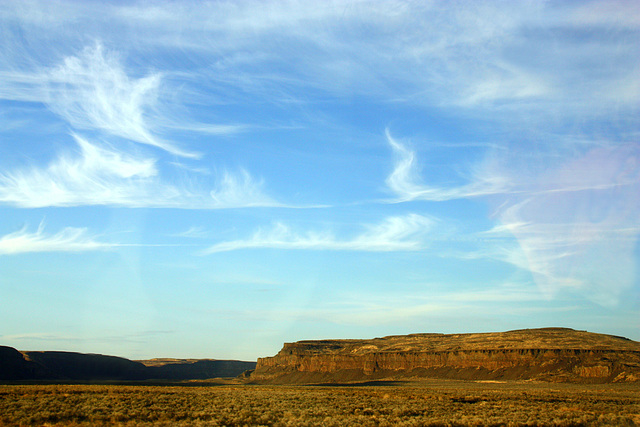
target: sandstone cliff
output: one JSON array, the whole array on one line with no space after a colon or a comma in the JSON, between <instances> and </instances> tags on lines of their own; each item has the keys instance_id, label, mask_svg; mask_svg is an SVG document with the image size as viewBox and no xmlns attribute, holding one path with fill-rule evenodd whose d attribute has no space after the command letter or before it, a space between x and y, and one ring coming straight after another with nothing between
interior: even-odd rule
<instances>
[{"instance_id":1,"label":"sandstone cliff","mask_svg":"<svg viewBox=\"0 0 640 427\"><path fill-rule=\"evenodd\" d=\"M392 336L367 340L327 340L287 343L275 357L259 358L256 369L250 376L250 381L276 383L329 383L372 380L386 378L400 379L422 377L480 380L529 380L592 382L635 381L640 380L640 343L625 338L563 328L545 328L497 333L463 334L416 334L404 336Z\"/></svg>"}]
</instances>

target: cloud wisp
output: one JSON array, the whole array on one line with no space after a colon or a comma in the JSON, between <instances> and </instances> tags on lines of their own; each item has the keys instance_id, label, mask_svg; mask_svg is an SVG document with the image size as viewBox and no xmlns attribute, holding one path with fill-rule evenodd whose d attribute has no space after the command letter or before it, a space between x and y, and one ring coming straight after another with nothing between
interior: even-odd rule
<instances>
[{"instance_id":1,"label":"cloud wisp","mask_svg":"<svg viewBox=\"0 0 640 427\"><path fill-rule=\"evenodd\" d=\"M248 126L241 124L227 124L199 123L183 117L177 112L182 106L167 104L166 93L171 91L166 86L165 72L153 71L136 78L126 69L118 52L106 48L100 43L95 43L74 54L68 55L57 65L47 65L25 70L0 71L0 77L5 83L4 89L0 89L0 98L41 103L72 126L75 130L95 131L106 137L116 137L156 147L178 157L199 158L200 154L182 147L175 142L162 136L167 131L178 131L209 135L227 135L245 131ZM175 95L171 100L175 105Z\"/></svg>"},{"instance_id":2,"label":"cloud wisp","mask_svg":"<svg viewBox=\"0 0 640 427\"><path fill-rule=\"evenodd\" d=\"M155 73L139 78L132 78L127 75L115 54L104 49L102 45L98 44L82 51L79 55L65 58L63 63L50 71L48 104L50 108L78 129L95 129L140 143L152 145L179 156L196 157L196 154L187 152L179 148L174 144L161 140L153 131L149 123L149 115L157 108L159 87L161 82L161 74Z\"/></svg>"},{"instance_id":3,"label":"cloud wisp","mask_svg":"<svg viewBox=\"0 0 640 427\"><path fill-rule=\"evenodd\" d=\"M417 200L436 201L446 201L456 199L484 196L510 192L514 191L506 177L496 173L475 174L471 182L462 186L447 188L432 186L423 183L420 177L416 154L392 136L387 128L386 137L388 142L393 151L395 158L394 170L386 179L387 187L398 197L391 202L404 202Z\"/></svg>"},{"instance_id":4,"label":"cloud wisp","mask_svg":"<svg viewBox=\"0 0 640 427\"><path fill-rule=\"evenodd\" d=\"M166 121L161 112L163 106L159 98L163 75L159 72L153 72L137 78L129 75L125 69L117 53L107 49L99 42L83 49L79 54L65 56L59 65L49 65L33 66L27 70L15 70L1 72L0 77L5 81L6 87L0 94L0 98L25 101L38 102L46 105L48 109L63 119L77 130L97 131L105 136L122 138L138 143L154 146L174 155L193 158L199 155L179 147L176 143L163 139L159 134L161 130L160 124ZM223 132L225 128L220 128L218 132Z\"/></svg>"},{"instance_id":5,"label":"cloud wisp","mask_svg":"<svg viewBox=\"0 0 640 427\"><path fill-rule=\"evenodd\" d=\"M180 237L192 239L201 239L208 238L209 234L204 227L192 226L186 230L172 235L174 237Z\"/></svg>"},{"instance_id":6,"label":"cloud wisp","mask_svg":"<svg viewBox=\"0 0 640 427\"><path fill-rule=\"evenodd\" d=\"M378 224L368 226L366 230L350 239L339 239L329 232L308 232L301 234L294 231L284 224L278 223L268 230L259 230L249 239L218 243L203 251L202 254L209 254L246 249L320 250L381 252L400 251L418 251L424 249L427 244L426 236L433 228L435 220L431 218L416 214L411 214L404 216L390 217Z\"/></svg>"},{"instance_id":7,"label":"cloud wisp","mask_svg":"<svg viewBox=\"0 0 640 427\"><path fill-rule=\"evenodd\" d=\"M161 178L155 159L119 151L113 147L89 142L86 138L73 134L79 152L62 154L45 168L32 167L14 171L0 172L0 203L28 208L59 206L105 205L127 207L157 207L193 209L218 209L263 206L281 206L262 191L262 182L256 181L247 171L241 171L238 175L228 172L215 184L213 190L169 183Z\"/></svg>"},{"instance_id":8,"label":"cloud wisp","mask_svg":"<svg viewBox=\"0 0 640 427\"><path fill-rule=\"evenodd\" d=\"M637 106L639 90L637 43L637 8L633 2L615 2L604 8L597 1L571 6L550 2L529 1L513 3L477 1L460 8L444 7L432 2L325 1L320 4L301 1L247 1L240 4L213 2L200 5L197 10L179 3L169 2L149 4L93 4L63 3L53 6L43 1L29 1L26 5L10 2L1 6L6 19L21 29L20 37L25 37L31 46L45 50L54 47L42 34L51 35L64 46L81 38L118 45L143 58L151 53L184 52L188 63L201 68L188 77L204 79L229 94L274 102L309 99L305 94L310 89L337 96L345 92L412 103L487 111L525 109L528 114L548 118L557 114L582 116L597 114L610 107ZM150 95L155 83L152 75L138 81ZM305 51L293 63L282 52ZM95 15L103 18L83 20L79 17ZM144 141L149 135L135 131ZM277 74L268 67L276 64Z\"/></svg>"},{"instance_id":9,"label":"cloud wisp","mask_svg":"<svg viewBox=\"0 0 640 427\"><path fill-rule=\"evenodd\" d=\"M505 200L495 214L500 223L491 233L514 235L519 245L515 248L503 248L500 258L532 273L540 288L549 296L566 289L580 292L599 303L610 306L617 303L621 294L632 286L637 277L635 253L640 231L640 167L640 152L636 146L622 146L593 149L577 159L539 176L536 184L539 189L521 197Z\"/></svg>"},{"instance_id":10,"label":"cloud wisp","mask_svg":"<svg viewBox=\"0 0 640 427\"><path fill-rule=\"evenodd\" d=\"M46 234L42 222L36 232L29 232L26 227L18 231L0 237L0 255L13 255L26 253L43 252L83 252L110 249L117 245L98 241L94 236L89 235L86 228L67 227L55 234Z\"/></svg>"},{"instance_id":11,"label":"cloud wisp","mask_svg":"<svg viewBox=\"0 0 640 427\"><path fill-rule=\"evenodd\" d=\"M385 181L388 189L397 196L389 201L398 203L419 200L443 202L458 199L498 195L504 197L515 197L520 201L527 197L555 193L575 193L594 190L613 190L635 185L638 180L636 153L633 144L609 145L594 149L580 158L579 154L565 160L565 164L559 164L556 173L539 174L534 169L509 170L508 159L494 160L490 157L472 170L467 183L459 186L449 187L430 186L424 183L421 176L416 153L394 138L387 128L386 137L395 157L394 168ZM548 152L541 156L551 156Z\"/></svg>"},{"instance_id":12,"label":"cloud wisp","mask_svg":"<svg viewBox=\"0 0 640 427\"><path fill-rule=\"evenodd\" d=\"M387 129L387 139L396 157L393 171L387 179L386 185L398 197L390 202L397 203L421 200L439 202L467 198L479 198L495 208L492 217L498 222L493 229L476 234L485 246L477 252L460 256L466 257L486 257L501 260L531 273L539 287L549 298L563 291L577 292L601 304L610 306L617 303L621 294L633 286L636 275L635 249L640 233L640 152L636 144L608 143L579 146L570 142L566 143L573 154L557 158L549 147L538 154L537 164L530 164L525 167L518 163L509 164L509 150L506 157L477 169L468 182L459 186L446 188L423 184L417 164L416 154L391 136ZM515 245L507 245L508 238L515 239Z\"/></svg>"}]
</instances>

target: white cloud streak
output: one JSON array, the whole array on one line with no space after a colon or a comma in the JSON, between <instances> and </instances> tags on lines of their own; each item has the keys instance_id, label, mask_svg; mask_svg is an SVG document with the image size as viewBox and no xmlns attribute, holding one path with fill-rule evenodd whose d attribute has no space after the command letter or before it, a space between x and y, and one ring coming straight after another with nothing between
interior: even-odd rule
<instances>
[{"instance_id":1,"label":"white cloud streak","mask_svg":"<svg viewBox=\"0 0 640 427\"><path fill-rule=\"evenodd\" d=\"M499 246L492 256L531 272L538 285L547 295L552 296L564 290L579 292L598 303L609 306L615 305L623 293L634 285L637 275L635 253L640 231L640 152L634 144L593 149L574 160L537 176L535 181L530 183L530 191L517 197L503 198L495 214L500 224L486 234L496 236L515 236L517 247Z\"/></svg>"},{"instance_id":2,"label":"white cloud streak","mask_svg":"<svg viewBox=\"0 0 640 427\"><path fill-rule=\"evenodd\" d=\"M417 200L440 201L495 195L525 197L553 193L576 193L591 190L608 190L635 185L638 179L635 147L631 144L618 147L610 143L603 148L596 148L581 158L576 159L566 158L566 164L560 166L556 173L539 174L533 169L509 170L515 166L507 165L508 159L493 160L490 155L479 165L472 169L467 183L456 187L448 187L431 186L423 183L416 153L394 138L387 128L386 137L395 157L393 170L386 179L387 188L398 197L391 202L404 202ZM628 159L622 158L625 154L629 155ZM550 153L543 153L544 157Z\"/></svg>"},{"instance_id":3,"label":"white cloud streak","mask_svg":"<svg viewBox=\"0 0 640 427\"><path fill-rule=\"evenodd\" d=\"M479 197L496 207L493 216L499 223L491 230L478 235L484 246L479 252L462 255L468 257L488 257L506 262L531 273L545 295L552 297L564 291L578 292L603 305L611 306L616 304L622 294L633 286L636 275L635 249L640 233L640 155L637 144L610 143L583 147L574 147L572 155L550 161L551 150L544 152L544 169L535 164L523 165L517 162L509 164L508 157L478 168L467 183L456 187L445 188L423 184L419 172L416 154L394 139L387 130L387 139L396 157L393 171L386 180L388 188L397 195L394 203L421 200L441 202L457 199ZM507 237L515 238L517 244L510 246L504 244Z\"/></svg>"},{"instance_id":4,"label":"white cloud streak","mask_svg":"<svg viewBox=\"0 0 640 427\"><path fill-rule=\"evenodd\" d=\"M196 154L185 151L155 135L149 123L149 115L154 113L158 102L158 92L162 77L158 72L144 77L132 78L126 74L119 60L114 53L106 51L101 44L84 49L78 56L66 57L63 63L49 72L47 102L52 110L78 129L97 129L113 135L137 142L154 146L180 156L197 157Z\"/></svg>"},{"instance_id":5,"label":"white cloud streak","mask_svg":"<svg viewBox=\"0 0 640 427\"><path fill-rule=\"evenodd\" d=\"M633 2L615 2L604 8L596 2L573 6L531 1L514 3L472 2L461 8L443 8L436 2L406 2L330 1L319 4L300 1L274 2L210 2L195 8L172 2L124 5L64 2L54 4L35 0L1 5L4 18L10 24L7 37L25 37L32 50L6 50L0 58L0 98L43 102L77 129L89 129L157 147L184 157L198 154L161 137L162 131L177 130L215 135L237 133L259 125L198 123L167 114L167 99L177 104L173 111L182 111L187 102L208 102L208 106L241 102L251 105L296 101L309 102L309 90L336 96L355 94L387 102L391 100L432 106L472 110L508 124L525 121L592 117L615 110L621 120L637 116L640 58L636 53L639 26L633 18L639 14ZM387 183L400 199L441 201L522 190L511 185L512 176L479 169L467 185L445 189L418 179L414 153L388 135L389 142L399 160ZM292 62L286 52L306 52ZM56 41L55 55L46 55L53 47L49 37ZM52 57L61 59L55 64L45 61ZM117 46L119 55L104 46ZM77 44L90 46L78 53ZM5 46L24 46L15 40Z\"/></svg>"},{"instance_id":6,"label":"white cloud streak","mask_svg":"<svg viewBox=\"0 0 640 427\"><path fill-rule=\"evenodd\" d=\"M59 64L35 66L27 70L0 70L0 79L5 83L0 90L0 99L16 100L42 103L76 129L97 131L106 136L123 138L131 141L156 147L176 156L198 158L200 154L183 148L160 135L167 130L173 130L212 135L226 135L238 133L247 129L246 125L236 124L199 123L185 118L180 119L179 105L174 105L171 112L164 96L172 90L163 87L164 73L154 71L140 77L134 77L127 72L118 53L105 47L100 43L94 43L79 52L65 56Z\"/></svg>"},{"instance_id":7,"label":"white cloud streak","mask_svg":"<svg viewBox=\"0 0 640 427\"><path fill-rule=\"evenodd\" d=\"M67 227L53 235L45 233L42 223L36 232L29 232L26 227L13 233L0 237L0 255L13 255L26 253L43 252L82 252L108 249L113 247L113 244L98 241L92 236L88 235L86 228L81 228Z\"/></svg>"},{"instance_id":8,"label":"white cloud streak","mask_svg":"<svg viewBox=\"0 0 640 427\"><path fill-rule=\"evenodd\" d=\"M182 232L171 235L177 237L191 238L200 239L207 238L210 234L202 227L193 226Z\"/></svg>"},{"instance_id":9,"label":"white cloud streak","mask_svg":"<svg viewBox=\"0 0 640 427\"><path fill-rule=\"evenodd\" d=\"M189 65L201 69L190 73L190 78L206 80L229 95L216 93L228 101L240 95L271 102L305 98L310 88L341 97L348 93L440 106L471 108L483 111L516 107L542 117L597 114L612 106L637 106L637 96L619 97L630 86L637 95L639 78L636 71L640 60L637 55L638 7L633 1L608 2L605 8L599 1L576 5L534 1L507 2L481 1L464 3L464 7L442 7L440 2L370 1L325 1L321 2L285 1L209 2L194 8L178 2L158 2L150 4L108 4L61 2L54 5L41 1L9 2L2 6L6 21L20 27L32 46L46 50L52 47L40 34L53 35L64 44L84 40L105 40L144 58L152 52L184 52ZM292 61L283 52L305 52ZM276 64L279 73L271 73L268 66ZM593 39L579 36L591 33L597 36ZM142 140L148 137L145 133L137 133Z\"/></svg>"},{"instance_id":10,"label":"white cloud streak","mask_svg":"<svg viewBox=\"0 0 640 427\"><path fill-rule=\"evenodd\" d=\"M260 107L274 103L293 105L312 102L309 93L337 98L355 95L381 102L393 101L459 111L499 123L505 131L533 129L540 152L527 151L545 160L512 162L521 152L509 152L502 158L479 165L461 185L443 187L422 176L415 153L386 132L397 162L386 183L396 198L392 202L439 201L483 197L498 206L494 216L501 231L508 230L518 239L520 252L504 257L540 276L540 286L553 292L569 287L605 293L607 276L616 277L616 293L631 286L633 244L638 234L638 166L637 141L630 147L607 142L601 150L589 151L568 141L585 136L581 124L596 118L605 118L602 128L636 125L640 95L639 10L635 1L566 3L558 2L467 2L464 7L442 7L441 2L371 1L284 1L208 2L196 8L177 2L126 4L26 0L0 4L5 40L0 51L0 98L43 103L73 126L154 146L176 155L193 156L197 154L161 137L163 130L185 130L212 134L241 132L244 125L202 124L167 118L162 96L179 87L173 100L183 108L186 98L217 105L244 103ZM193 190L161 180L155 162L102 148L106 166L92 161L92 149L84 147L79 156L60 157L46 168L3 172L0 176L0 200L10 205L26 207L102 204L125 206L200 207L277 206L262 190L262 182L243 172L223 175L213 190ZM227 248L276 245L302 248L356 246L326 233L298 235L284 226L243 241L225 243ZM578 264L602 267L591 283L577 271ZM540 129L554 133L559 149L541 141ZM547 161L564 148L574 162ZM611 240L626 242L612 247L609 267L605 253ZM120 57L94 41L117 47ZM292 62L289 52L304 52ZM123 164L129 175L118 172ZM628 240L617 237L628 232Z\"/></svg>"},{"instance_id":11,"label":"white cloud streak","mask_svg":"<svg viewBox=\"0 0 640 427\"><path fill-rule=\"evenodd\" d=\"M252 206L268 206L275 203L262 192L263 181L255 181L253 177L245 170L241 170L240 173L235 174L225 171L222 178L218 183L218 187L210 192L210 195L214 205L221 206L234 206L239 207L243 206L247 207Z\"/></svg>"},{"instance_id":12,"label":"white cloud streak","mask_svg":"<svg viewBox=\"0 0 640 427\"><path fill-rule=\"evenodd\" d=\"M427 244L427 235L432 229L435 221L431 218L416 214L410 214L405 216L390 217L378 224L369 226L366 231L350 239L338 239L330 232L309 232L302 234L296 233L284 224L278 223L269 230L259 230L249 239L218 243L205 250L202 254L208 254L238 250L261 248L293 250L321 250L385 252L392 251L417 251L425 248Z\"/></svg>"},{"instance_id":13,"label":"white cloud streak","mask_svg":"<svg viewBox=\"0 0 640 427\"><path fill-rule=\"evenodd\" d=\"M45 168L32 167L20 170L0 172L0 202L14 206L29 208L59 206L104 205L128 207L155 207L195 209L215 209L281 205L262 192L262 183L254 180L248 172L242 171L237 175L227 171L211 191L189 185L174 185L162 179L154 159L118 151L113 147L97 145L78 135L73 135L79 149L77 153L61 155Z\"/></svg>"},{"instance_id":14,"label":"white cloud streak","mask_svg":"<svg viewBox=\"0 0 640 427\"><path fill-rule=\"evenodd\" d=\"M470 183L459 187L447 188L426 185L421 182L416 154L391 136L390 131L386 129L386 138L394 153L395 159L394 169L386 180L387 187L397 195L395 202L403 202L415 200L442 201L464 198L484 196L512 191L507 178L497 174L481 174L479 170Z\"/></svg>"}]
</instances>

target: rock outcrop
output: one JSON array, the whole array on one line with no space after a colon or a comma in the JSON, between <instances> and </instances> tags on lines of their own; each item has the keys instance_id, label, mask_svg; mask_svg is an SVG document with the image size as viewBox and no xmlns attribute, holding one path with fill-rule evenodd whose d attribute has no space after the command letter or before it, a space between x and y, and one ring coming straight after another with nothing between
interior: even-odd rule
<instances>
[{"instance_id":1,"label":"rock outcrop","mask_svg":"<svg viewBox=\"0 0 640 427\"><path fill-rule=\"evenodd\" d=\"M496 333L462 334L416 334L404 336L392 336L367 340L327 340L287 343L276 356L258 359L256 370L250 375L250 381L268 383L336 383L373 380L387 378L399 379L418 378L445 378L475 380L533 380L575 382L594 382L637 381L640 377L640 343L625 338L563 328L545 328Z\"/></svg>"}]
</instances>

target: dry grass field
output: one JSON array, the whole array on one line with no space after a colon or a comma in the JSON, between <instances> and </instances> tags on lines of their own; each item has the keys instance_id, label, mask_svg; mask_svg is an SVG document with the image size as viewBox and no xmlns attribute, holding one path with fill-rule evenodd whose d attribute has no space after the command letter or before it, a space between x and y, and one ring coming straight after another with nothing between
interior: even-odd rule
<instances>
[{"instance_id":1,"label":"dry grass field","mask_svg":"<svg viewBox=\"0 0 640 427\"><path fill-rule=\"evenodd\" d=\"M103 385L0 385L0 426L69 426L107 425L130 426L241 426L245 425L286 426L463 426L483 425L518 426L640 425L640 384L577 385L572 384L516 383L433 381L351 386L267 386L198 384L189 386Z\"/></svg>"}]
</instances>

